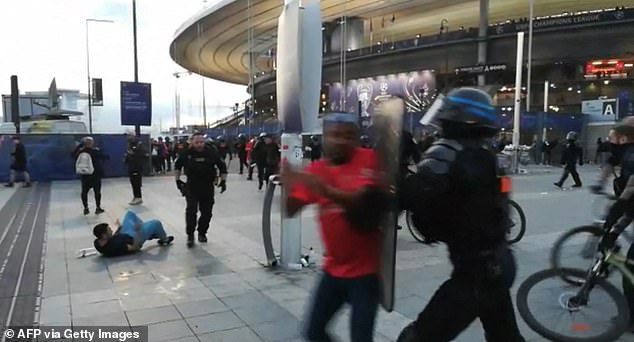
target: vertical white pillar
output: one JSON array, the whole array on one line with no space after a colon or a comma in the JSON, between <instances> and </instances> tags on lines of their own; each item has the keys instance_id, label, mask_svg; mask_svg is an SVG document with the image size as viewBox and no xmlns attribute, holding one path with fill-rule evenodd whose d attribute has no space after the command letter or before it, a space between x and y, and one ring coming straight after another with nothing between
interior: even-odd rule
<instances>
[{"instance_id":1,"label":"vertical white pillar","mask_svg":"<svg viewBox=\"0 0 634 342\"><path fill-rule=\"evenodd\" d=\"M478 64L486 64L487 60L487 54L488 44L487 39L488 35L489 13L489 0L480 0L480 10L479 37L480 40L478 44ZM478 86L484 86L486 83L486 74L482 74L478 76Z\"/></svg>"},{"instance_id":2,"label":"vertical white pillar","mask_svg":"<svg viewBox=\"0 0 634 342\"><path fill-rule=\"evenodd\" d=\"M301 269L300 259L301 257L301 214L294 217L287 217L285 213L285 207L284 202L288 195L288 187L282 184L282 214L280 263L283 268L294 270ZM282 160L288 162L294 169L298 169L302 167L302 143L300 134L294 133L283 133L281 137L281 156Z\"/></svg>"},{"instance_id":3,"label":"vertical white pillar","mask_svg":"<svg viewBox=\"0 0 634 342\"><path fill-rule=\"evenodd\" d=\"M527 77L527 86L526 107L526 111L530 111L531 95L532 70L532 56L533 34L533 28L534 6L534 0L529 0L529 31L528 54Z\"/></svg>"},{"instance_id":4,"label":"vertical white pillar","mask_svg":"<svg viewBox=\"0 0 634 342\"><path fill-rule=\"evenodd\" d=\"M513 137L514 157L514 163L513 168L515 173L518 173L519 161L519 156L518 152L520 141L520 128L521 94L522 80L523 58L524 36L524 32L518 32L517 47L516 70L515 92Z\"/></svg>"},{"instance_id":5,"label":"vertical white pillar","mask_svg":"<svg viewBox=\"0 0 634 342\"><path fill-rule=\"evenodd\" d=\"M544 116L543 120L544 124L542 136L542 141L544 141L547 137L547 125L546 120L548 111L549 99L548 101L549 93L549 82L547 79L544 84L544 107L543 105Z\"/></svg>"}]
</instances>

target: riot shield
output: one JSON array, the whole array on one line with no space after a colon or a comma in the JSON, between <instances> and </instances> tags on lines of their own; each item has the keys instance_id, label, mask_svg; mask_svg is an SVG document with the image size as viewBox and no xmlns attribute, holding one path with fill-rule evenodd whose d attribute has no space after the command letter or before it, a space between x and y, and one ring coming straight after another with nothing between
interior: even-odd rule
<instances>
[{"instance_id":1,"label":"riot shield","mask_svg":"<svg viewBox=\"0 0 634 342\"><path fill-rule=\"evenodd\" d=\"M405 111L405 103L401 98L391 97L379 102L375 108L370 129L371 135L374 141L383 180L393 193L396 193L399 176L399 169L401 154L401 136L403 115ZM382 238L382 253L380 269L381 287L381 304L387 312L392 312L394 303L396 247L398 208L395 196L391 206L389 212L384 218L381 224Z\"/></svg>"}]
</instances>

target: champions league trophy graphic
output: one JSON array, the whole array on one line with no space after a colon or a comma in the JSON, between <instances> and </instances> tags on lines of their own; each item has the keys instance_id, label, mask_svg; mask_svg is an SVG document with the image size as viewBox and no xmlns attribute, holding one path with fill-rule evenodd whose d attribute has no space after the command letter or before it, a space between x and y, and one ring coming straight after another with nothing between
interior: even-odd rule
<instances>
[{"instance_id":1,"label":"champions league trophy graphic","mask_svg":"<svg viewBox=\"0 0 634 342\"><path fill-rule=\"evenodd\" d=\"M357 98L361 105L361 117L364 118L370 117L368 110L370 104L373 91L373 86L371 82L360 82L357 87Z\"/></svg>"},{"instance_id":2,"label":"champions league trophy graphic","mask_svg":"<svg viewBox=\"0 0 634 342\"><path fill-rule=\"evenodd\" d=\"M379 86L380 94L374 98L375 103L380 103L391 98L391 94L388 94L389 86L388 82L384 80L383 80L379 82Z\"/></svg>"}]
</instances>

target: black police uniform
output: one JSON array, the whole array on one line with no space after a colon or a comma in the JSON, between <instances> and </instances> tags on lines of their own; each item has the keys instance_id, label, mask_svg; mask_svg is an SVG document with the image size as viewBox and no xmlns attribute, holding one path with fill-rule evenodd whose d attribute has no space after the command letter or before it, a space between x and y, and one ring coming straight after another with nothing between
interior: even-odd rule
<instances>
[{"instance_id":1,"label":"black police uniform","mask_svg":"<svg viewBox=\"0 0 634 342\"><path fill-rule=\"evenodd\" d=\"M253 149L251 153L251 157L255 162L257 168L258 178L258 188L261 189L265 180L266 173L266 166L267 154L265 144L263 138L259 138L254 144Z\"/></svg>"},{"instance_id":2,"label":"black police uniform","mask_svg":"<svg viewBox=\"0 0 634 342\"><path fill-rule=\"evenodd\" d=\"M273 175L277 174L279 171L281 156L280 147L276 142L271 142L264 145L265 158L264 171L264 180L267 185L269 181L269 178Z\"/></svg>"},{"instance_id":3,"label":"black police uniform","mask_svg":"<svg viewBox=\"0 0 634 342\"><path fill-rule=\"evenodd\" d=\"M411 133L407 131L403 131L401 135L401 145L400 174L401 178L405 177L409 173L408 171L411 160L417 165L421 160L421 156L420 151Z\"/></svg>"},{"instance_id":4,"label":"black police uniform","mask_svg":"<svg viewBox=\"0 0 634 342\"><path fill-rule=\"evenodd\" d=\"M508 216L508 200L501 190L495 153L484 148L485 142L483 138L460 139L452 135L453 139L441 139L433 144L424 155L416 174L405 179L400 194L401 207L411 211L414 225L430 243L439 241L447 244L454 269L449 280L442 284L415 321L403 330L397 341L402 342L432 341L437 342L452 341L479 316L488 342L515 342L524 341L519 332L509 291L515 276L515 265L513 257L505 242ZM458 90L449 93L446 99L454 99L458 103L473 104L479 97L483 103L478 102L463 110L479 113L486 107L493 114L489 96L475 89Z\"/></svg>"},{"instance_id":5,"label":"black police uniform","mask_svg":"<svg viewBox=\"0 0 634 342\"><path fill-rule=\"evenodd\" d=\"M321 159L322 155L322 147L320 142L315 138L310 140L312 141L309 143L309 147L311 148L310 152L310 156L311 162L317 161L317 160Z\"/></svg>"},{"instance_id":6,"label":"black police uniform","mask_svg":"<svg viewBox=\"0 0 634 342\"><path fill-rule=\"evenodd\" d=\"M148 156L144 150L140 141L136 138L128 143L128 152L125 154L124 161L127 167L130 182L133 192L133 198L138 199L142 198L142 178L144 166Z\"/></svg>"},{"instance_id":7,"label":"black police uniform","mask_svg":"<svg viewBox=\"0 0 634 342\"><path fill-rule=\"evenodd\" d=\"M200 241L201 235L205 238L212 216L212 212L214 201L214 182L219 173L221 175L226 175L227 169L225 164L215 149L205 147L201 152L189 149L182 153L175 164L175 169L178 170L184 169L187 176L187 181L184 191L187 203L186 212L186 231L188 236L192 236L198 223L197 229ZM197 211L200 210L200 216L197 223Z\"/></svg>"},{"instance_id":8,"label":"black police uniform","mask_svg":"<svg viewBox=\"0 0 634 342\"><path fill-rule=\"evenodd\" d=\"M562 153L562 157L561 162L564 166L564 170L562 175L559 181L554 185L561 187L570 174L572 176L575 183L573 187L581 187L582 183L576 168L577 163L583 166L582 153L582 149L573 141L569 141Z\"/></svg>"},{"instance_id":9,"label":"black police uniform","mask_svg":"<svg viewBox=\"0 0 634 342\"><path fill-rule=\"evenodd\" d=\"M248 168L246 157L247 159L246 144L246 138L244 137L239 137L238 142L234 145L240 163L239 172L239 174L243 174L244 168L245 165Z\"/></svg>"}]
</instances>

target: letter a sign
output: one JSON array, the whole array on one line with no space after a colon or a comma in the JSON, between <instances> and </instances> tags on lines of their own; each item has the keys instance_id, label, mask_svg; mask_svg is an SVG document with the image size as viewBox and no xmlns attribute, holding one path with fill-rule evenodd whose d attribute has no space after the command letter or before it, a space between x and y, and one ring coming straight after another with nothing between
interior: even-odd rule
<instances>
[{"instance_id":1,"label":"letter a sign","mask_svg":"<svg viewBox=\"0 0 634 342\"><path fill-rule=\"evenodd\" d=\"M604 115L608 115L615 116L616 114L616 101L614 100L610 100L612 101L604 101L603 103L602 114Z\"/></svg>"}]
</instances>

